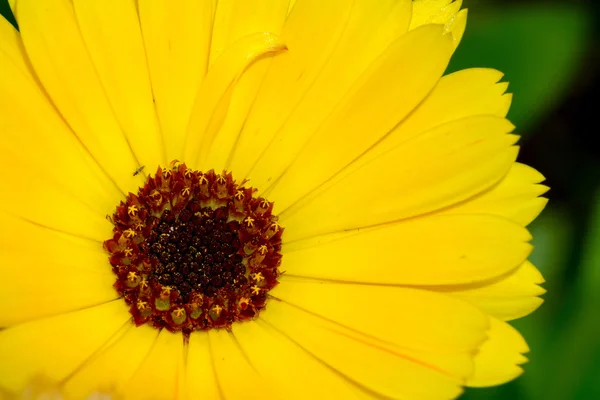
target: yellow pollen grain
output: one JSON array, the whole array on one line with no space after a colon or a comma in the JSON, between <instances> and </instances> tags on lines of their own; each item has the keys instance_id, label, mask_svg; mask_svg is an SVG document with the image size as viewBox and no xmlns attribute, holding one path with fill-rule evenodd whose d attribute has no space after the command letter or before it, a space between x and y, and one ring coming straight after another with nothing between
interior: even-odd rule
<instances>
[{"instance_id":1,"label":"yellow pollen grain","mask_svg":"<svg viewBox=\"0 0 600 400\"><path fill-rule=\"evenodd\" d=\"M252 286L251 288L254 295L258 295L260 293L261 289L261 288L256 285Z\"/></svg>"},{"instance_id":2,"label":"yellow pollen grain","mask_svg":"<svg viewBox=\"0 0 600 400\"><path fill-rule=\"evenodd\" d=\"M178 308L174 310L174 315L179 318L180 317L182 316L185 310L183 309L185 308Z\"/></svg>"},{"instance_id":3,"label":"yellow pollen grain","mask_svg":"<svg viewBox=\"0 0 600 400\"><path fill-rule=\"evenodd\" d=\"M253 228L254 226L254 219L250 217L247 217L244 221L249 228Z\"/></svg>"},{"instance_id":4,"label":"yellow pollen grain","mask_svg":"<svg viewBox=\"0 0 600 400\"><path fill-rule=\"evenodd\" d=\"M136 205L132 205L128 207L128 212L129 216L135 216L139 210L137 206Z\"/></svg>"},{"instance_id":5,"label":"yellow pollen grain","mask_svg":"<svg viewBox=\"0 0 600 400\"><path fill-rule=\"evenodd\" d=\"M138 300L137 304L137 308L141 310L147 308L148 303L144 301L140 300Z\"/></svg>"},{"instance_id":6,"label":"yellow pollen grain","mask_svg":"<svg viewBox=\"0 0 600 400\"><path fill-rule=\"evenodd\" d=\"M136 272L132 271L128 273L128 277L127 279L132 282L133 282L137 279L137 275Z\"/></svg>"}]
</instances>

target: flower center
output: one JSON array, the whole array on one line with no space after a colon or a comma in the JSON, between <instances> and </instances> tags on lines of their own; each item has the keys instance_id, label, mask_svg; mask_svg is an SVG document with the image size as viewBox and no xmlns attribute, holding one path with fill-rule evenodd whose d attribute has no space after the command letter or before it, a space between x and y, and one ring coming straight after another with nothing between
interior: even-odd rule
<instances>
[{"instance_id":1,"label":"flower center","mask_svg":"<svg viewBox=\"0 0 600 400\"><path fill-rule=\"evenodd\" d=\"M135 196L131 192L109 219L114 225L112 238L104 242L116 279L115 288L129 306L137 326L148 323L155 327L187 333L214 328L230 328L233 322L253 319L266 305L268 291L278 284L282 228L272 213L273 203L255 196L256 190L238 185L229 173L217 174L212 170L205 173L189 169L184 165L174 161L169 168L159 168L154 177L150 176Z\"/></svg>"}]
</instances>

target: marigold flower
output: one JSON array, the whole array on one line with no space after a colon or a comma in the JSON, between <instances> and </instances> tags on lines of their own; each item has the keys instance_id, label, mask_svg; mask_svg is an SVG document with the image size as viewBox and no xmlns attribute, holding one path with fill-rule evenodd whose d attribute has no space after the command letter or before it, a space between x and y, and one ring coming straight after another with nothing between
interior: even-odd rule
<instances>
[{"instance_id":1,"label":"marigold flower","mask_svg":"<svg viewBox=\"0 0 600 400\"><path fill-rule=\"evenodd\" d=\"M542 275L527 259L532 248L526 225L540 213L546 202L540 173L516 161L514 127L505 119L511 99L498 71L476 68L442 76L464 30L467 16L459 1L441 0L205 0L12 0L20 32L0 20L0 135L2 172L0 268L0 389L22 395L40 375L66 398L83 399L98 392L126 399L448 399L457 397L465 386L491 386L518 377L528 345L506 321L527 315L540 305Z\"/></svg>"}]
</instances>

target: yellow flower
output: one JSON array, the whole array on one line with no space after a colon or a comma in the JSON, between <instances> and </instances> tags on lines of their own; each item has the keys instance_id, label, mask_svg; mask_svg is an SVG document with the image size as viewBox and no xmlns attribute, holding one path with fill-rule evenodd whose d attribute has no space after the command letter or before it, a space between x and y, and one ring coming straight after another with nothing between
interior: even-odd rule
<instances>
[{"instance_id":1,"label":"yellow flower","mask_svg":"<svg viewBox=\"0 0 600 400\"><path fill-rule=\"evenodd\" d=\"M54 384L68 400L111 391L124 399L448 399L457 397L465 386L497 385L519 376L527 347L520 334L505 322L529 314L540 305L542 276L528 260L531 238L525 227L545 206L541 174L518 162L513 127L505 118L511 99L498 71L474 68L441 77L464 31L467 13L451 0L219 0L13 0L20 33L0 20L0 131L2 180L0 266L0 388L15 394L23 393L38 376Z\"/></svg>"}]
</instances>

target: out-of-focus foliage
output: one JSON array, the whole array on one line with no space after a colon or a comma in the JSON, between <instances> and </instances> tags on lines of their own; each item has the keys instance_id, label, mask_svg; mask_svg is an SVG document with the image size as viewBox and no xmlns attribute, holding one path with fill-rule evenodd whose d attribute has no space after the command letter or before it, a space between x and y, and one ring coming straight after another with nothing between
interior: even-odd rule
<instances>
[{"instance_id":1,"label":"out-of-focus foliage","mask_svg":"<svg viewBox=\"0 0 600 400\"><path fill-rule=\"evenodd\" d=\"M506 0L464 0L464 5L469 8L469 19L465 36L450 66L450 71L477 66L495 68L505 73L504 80L510 82L509 90L514 96L509 118L517 127L517 132L524 135L524 162L540 169L548 178L550 202L543 214L530 227L534 237L535 250L531 258L546 277L545 304L532 315L513 323L524 334L530 346L530 363L525 365L525 374L509 384L495 388L467 390L462 399L469 400L585 400L600 399L600 190L597 172L588 170L586 176L564 176L575 171L586 170L573 165L598 166L600 151L581 151L581 145L586 143L589 132L578 131L573 127L584 125L582 121L596 118L586 114L587 110L560 110L568 101L577 100L577 104L588 104L598 91L591 88L598 74L597 15L600 3L592 1ZM564 150L549 147L557 143L568 143ZM544 169L535 160L545 160ZM561 188L553 191L553 183Z\"/></svg>"},{"instance_id":2,"label":"out-of-focus foliage","mask_svg":"<svg viewBox=\"0 0 600 400\"><path fill-rule=\"evenodd\" d=\"M487 67L497 69L505 73L504 80L510 82L509 91L515 94L508 118L518 127L520 133L527 131L529 127L539 121L549 109L560 102L563 94L569 87L582 59L589 36L590 20L582 7L574 6L572 2L545 2L532 4L521 2L506 5L502 2L477 2L470 8L467 28L464 38L455 55L449 68L453 71L471 67ZM465 0L465 5L469 7L470 2Z\"/></svg>"},{"instance_id":3,"label":"out-of-focus foliage","mask_svg":"<svg viewBox=\"0 0 600 400\"><path fill-rule=\"evenodd\" d=\"M449 71L472 67L489 67L503 71L514 96L509 118L517 127L517 133L526 133L521 160L541 170L548 178L550 204L542 215L531 226L535 249L531 259L546 277L545 303L535 314L514 322L530 344L530 363L525 365L525 374L513 382L496 388L468 389L462 400L587 400L600 399L600 178L600 174L590 170L586 176L564 176L570 173L600 166L600 151L580 151L584 133L571 128L588 119L596 122L597 116L584 115L577 109L559 117L557 109L576 99L579 105L596 101L598 91L591 88L594 76L599 76L598 62L598 39L593 17L600 9L600 0L463 0L464 6L469 8L468 26L463 41L451 63ZM566 143L574 143L566 148L574 154L562 154L560 149L549 149L549 143ZM0 0L0 13L10 16L7 0ZM545 160L543 168L535 160Z\"/></svg>"}]
</instances>

